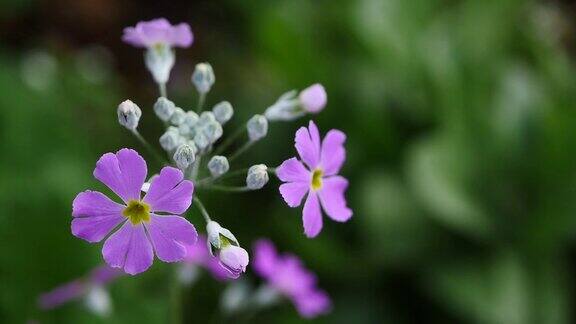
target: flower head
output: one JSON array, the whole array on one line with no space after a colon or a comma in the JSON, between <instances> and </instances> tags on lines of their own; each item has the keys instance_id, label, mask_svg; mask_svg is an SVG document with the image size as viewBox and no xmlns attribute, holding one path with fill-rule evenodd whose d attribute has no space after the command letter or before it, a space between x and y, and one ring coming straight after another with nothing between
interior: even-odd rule
<instances>
[{"instance_id":1,"label":"flower head","mask_svg":"<svg viewBox=\"0 0 576 324\"><path fill-rule=\"evenodd\" d=\"M84 191L77 195L73 203L73 218L71 227L73 235L92 243L99 242L107 236L102 252L104 259L109 266L122 269L127 273L134 275L147 270L151 265L155 255L164 262L182 261L186 254L185 244L194 244L198 236L193 225L179 215L185 212L191 204L193 185L191 181L183 180L183 173L174 167L164 167L158 176L154 177L145 196L141 198L141 189L145 181L147 173L146 161L135 151L130 149L123 149L115 153L106 153L98 160L93 175L120 197L124 203L116 203L98 191ZM109 235L116 227L118 230Z\"/></svg>"},{"instance_id":2,"label":"flower head","mask_svg":"<svg viewBox=\"0 0 576 324\"><path fill-rule=\"evenodd\" d=\"M106 314L110 307L108 296L104 289L105 286L123 274L120 270L111 268L107 266L100 266L91 271L86 277L74 280L68 283L62 285L50 291L40 295L38 301L39 307L44 310L54 309L66 303L80 299L85 299L87 306L97 306L89 308L100 314Z\"/></svg>"},{"instance_id":3,"label":"flower head","mask_svg":"<svg viewBox=\"0 0 576 324\"><path fill-rule=\"evenodd\" d=\"M338 130L330 130L322 142L316 125L311 120L308 128L302 127L296 132L295 141L295 146L303 162L294 157L285 161L277 168L276 173L281 181L286 182L280 186L280 193L287 204L291 207L296 207L300 205L305 195L308 194L303 208L303 220L304 230L307 237L314 237L319 234L323 226L321 206L330 219L340 222L346 222L352 217L352 210L348 208L344 194L349 182L344 178L337 175L345 160L346 152L343 146L346 138L345 134Z\"/></svg>"},{"instance_id":4,"label":"flower head","mask_svg":"<svg viewBox=\"0 0 576 324\"><path fill-rule=\"evenodd\" d=\"M256 273L267 281L267 283L281 294L291 300L301 315L308 318L329 312L331 305L331 301L327 294L316 286L316 277L313 273L306 269L299 258L290 254L278 254L272 242L268 240L260 240L255 244L254 253L254 261L253 266Z\"/></svg>"},{"instance_id":5,"label":"flower head","mask_svg":"<svg viewBox=\"0 0 576 324\"><path fill-rule=\"evenodd\" d=\"M155 46L162 45L170 47L189 47L193 41L193 36L190 27L187 23L181 23L177 25L171 25L169 21L163 18L160 18L147 21L138 22L135 27L128 27L124 29L124 33L122 38L125 42L137 47L142 47L151 48Z\"/></svg>"}]
</instances>

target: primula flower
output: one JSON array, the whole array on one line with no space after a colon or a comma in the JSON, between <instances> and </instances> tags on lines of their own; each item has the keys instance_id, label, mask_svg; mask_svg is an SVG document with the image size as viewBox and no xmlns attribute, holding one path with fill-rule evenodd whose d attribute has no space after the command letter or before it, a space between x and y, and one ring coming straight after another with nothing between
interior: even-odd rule
<instances>
[{"instance_id":1,"label":"primula flower","mask_svg":"<svg viewBox=\"0 0 576 324\"><path fill-rule=\"evenodd\" d=\"M279 179L285 183L280 186L280 193L287 204L291 207L296 207L300 205L304 197L308 193L303 209L303 223L306 236L311 238L319 234L323 225L321 206L330 218L339 222L346 222L352 217L352 210L348 208L344 194L349 182L341 176L337 175L346 158L346 152L343 145L346 139L345 134L338 130L330 130L321 143L318 129L311 120L308 128L302 126L295 134L295 146L304 164L294 157L285 161L277 168L276 173Z\"/></svg>"},{"instance_id":2,"label":"primula flower","mask_svg":"<svg viewBox=\"0 0 576 324\"><path fill-rule=\"evenodd\" d=\"M235 237L229 230L220 226L220 224L214 221L209 221L206 227L207 233L207 245L209 245L211 254L219 259L221 266L228 271L230 277L236 279L245 271L249 261L249 256L246 250L240 247L238 240Z\"/></svg>"},{"instance_id":3,"label":"primula flower","mask_svg":"<svg viewBox=\"0 0 576 324\"><path fill-rule=\"evenodd\" d=\"M260 276L265 279L270 286L293 303L301 316L308 318L314 317L328 312L331 307L331 302L329 296L323 291L316 287L316 276L303 266L302 262L297 256L289 254L278 254L272 242L268 240L260 240L256 242L254 249L254 261L253 266L256 273Z\"/></svg>"},{"instance_id":4,"label":"primula flower","mask_svg":"<svg viewBox=\"0 0 576 324\"><path fill-rule=\"evenodd\" d=\"M108 296L104 289L105 286L123 274L120 270L111 268L107 266L100 266L92 271L87 277L78 279L62 285L49 292L40 295L38 302L40 308L44 310L48 310L56 308L64 304L75 300L84 299L88 307L95 312L104 315L108 313L110 305Z\"/></svg>"},{"instance_id":5,"label":"primula flower","mask_svg":"<svg viewBox=\"0 0 576 324\"><path fill-rule=\"evenodd\" d=\"M135 27L128 27L124 29L122 40L134 46L139 47L151 48L160 45L165 45L169 47L180 47L185 48L190 46L193 41L193 35L189 25L185 23L181 23L177 25L171 25L169 21L164 18L160 18L147 21L138 22Z\"/></svg>"},{"instance_id":6,"label":"primula flower","mask_svg":"<svg viewBox=\"0 0 576 324\"><path fill-rule=\"evenodd\" d=\"M130 149L122 149L115 154L106 152L98 161L93 176L107 186L123 200L123 204L116 203L100 192L88 190L78 194L73 203L72 222L71 228L73 235L92 243L99 242L107 236L113 229L119 228L105 240L102 252L104 259L109 266L123 269L127 273L134 275L147 270L152 264L155 252L158 258L165 262L182 261L186 255L186 245L194 244L198 236L193 225L179 215L185 212L191 204L193 189L193 182L183 179L183 173L174 167L164 167L158 176L153 178L145 196L141 200L141 192L147 173L146 161L135 151Z\"/></svg>"}]
</instances>

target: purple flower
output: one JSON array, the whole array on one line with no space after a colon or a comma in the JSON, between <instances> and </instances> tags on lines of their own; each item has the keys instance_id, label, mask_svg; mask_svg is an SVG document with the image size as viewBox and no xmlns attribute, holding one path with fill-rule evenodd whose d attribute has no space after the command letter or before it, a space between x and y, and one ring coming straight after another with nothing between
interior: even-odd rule
<instances>
[{"instance_id":1,"label":"purple flower","mask_svg":"<svg viewBox=\"0 0 576 324\"><path fill-rule=\"evenodd\" d=\"M138 22L135 27L128 27L124 29L124 33L122 38L125 42L137 47L142 47L151 48L158 45L166 45L170 47L189 47L193 41L193 35L189 25L185 23L181 23L177 25L171 25L170 22L163 18L160 18L147 21Z\"/></svg>"},{"instance_id":2,"label":"purple flower","mask_svg":"<svg viewBox=\"0 0 576 324\"><path fill-rule=\"evenodd\" d=\"M209 247L207 243L206 239L207 238L200 234L197 243L192 245L186 245L187 252L184 261L189 264L201 266L210 272L215 279L223 281L231 278L228 271L223 268L220 264L217 258L213 256L209 253Z\"/></svg>"},{"instance_id":3,"label":"purple flower","mask_svg":"<svg viewBox=\"0 0 576 324\"><path fill-rule=\"evenodd\" d=\"M135 151L130 149L122 149L115 154L107 153L100 158L94 171L94 176L107 186L123 200L123 204L116 203L98 191L85 191L77 195L73 203L73 218L71 227L73 235L92 243L99 242L107 236L114 228L119 229L109 236L104 244L102 252L104 259L109 266L123 269L127 273L134 275L147 270L152 264L155 252L158 258L165 262L173 262L183 260L186 254L185 244L194 244L198 236L193 225L179 215L185 212L191 204L193 185L192 181L184 180L181 170L171 167L164 167L158 176L154 177L145 196L141 200L141 190L147 175L146 161Z\"/></svg>"},{"instance_id":4,"label":"purple flower","mask_svg":"<svg viewBox=\"0 0 576 324\"><path fill-rule=\"evenodd\" d=\"M346 222L352 217L352 210L348 208L344 194L348 185L348 181L337 174L345 161L346 153L343 145L346 139L345 134L338 130L330 130L321 144L319 133L315 124L311 120L308 128L302 127L296 132L295 141L295 146L304 164L294 157L285 161L277 168L276 173L281 181L286 182L280 186L280 193L287 204L291 207L296 207L300 205L304 197L308 193L303 209L303 223L306 236L311 238L319 234L323 225L321 207L330 218L339 222Z\"/></svg>"},{"instance_id":5,"label":"purple flower","mask_svg":"<svg viewBox=\"0 0 576 324\"><path fill-rule=\"evenodd\" d=\"M327 102L327 96L326 92L324 88L320 83L316 83L301 91L299 95L300 102L305 110L311 113L317 113L321 111L325 106Z\"/></svg>"},{"instance_id":6,"label":"purple flower","mask_svg":"<svg viewBox=\"0 0 576 324\"><path fill-rule=\"evenodd\" d=\"M256 242L254 249L254 261L253 266L256 273L267 281L269 285L291 301L295 306L301 316L308 318L314 317L321 314L327 313L331 307L331 302L329 296L323 291L316 287L316 276L311 272L305 268L299 258L290 254L278 254L272 242L268 240L260 240Z\"/></svg>"},{"instance_id":7,"label":"purple flower","mask_svg":"<svg viewBox=\"0 0 576 324\"><path fill-rule=\"evenodd\" d=\"M46 293L40 295L38 301L39 307L44 310L54 309L68 302L86 297L90 293L91 289L97 286L101 287L106 285L123 274L120 270L114 269L107 266L100 266L92 271L87 277L78 279L62 285Z\"/></svg>"}]
</instances>

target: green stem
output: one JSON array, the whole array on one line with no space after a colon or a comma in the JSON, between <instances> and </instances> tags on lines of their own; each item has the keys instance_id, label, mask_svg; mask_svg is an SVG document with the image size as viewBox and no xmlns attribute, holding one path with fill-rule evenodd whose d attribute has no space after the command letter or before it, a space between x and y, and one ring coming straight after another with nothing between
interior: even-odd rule
<instances>
[{"instance_id":1,"label":"green stem","mask_svg":"<svg viewBox=\"0 0 576 324\"><path fill-rule=\"evenodd\" d=\"M228 159L230 163L250 148L256 141L248 141L235 152L231 154L229 158Z\"/></svg>"},{"instance_id":2,"label":"green stem","mask_svg":"<svg viewBox=\"0 0 576 324\"><path fill-rule=\"evenodd\" d=\"M228 172L220 176L216 177L213 176L207 177L197 181L196 184L201 186L203 185L210 184L216 181L225 179L239 175L243 174L247 174L248 168L242 168L244 169L240 169Z\"/></svg>"},{"instance_id":3,"label":"green stem","mask_svg":"<svg viewBox=\"0 0 576 324\"><path fill-rule=\"evenodd\" d=\"M159 88L160 96L163 97L167 98L166 83L158 83Z\"/></svg>"},{"instance_id":4,"label":"green stem","mask_svg":"<svg viewBox=\"0 0 576 324\"><path fill-rule=\"evenodd\" d=\"M195 180L197 178L200 166L202 160L202 156L200 155L198 155L192 167L191 178L193 180Z\"/></svg>"},{"instance_id":5,"label":"green stem","mask_svg":"<svg viewBox=\"0 0 576 324\"><path fill-rule=\"evenodd\" d=\"M218 155L221 153L229 146L239 137L244 133L246 127L242 127L237 129L234 133L226 138L218 147L215 151L213 155Z\"/></svg>"},{"instance_id":6,"label":"green stem","mask_svg":"<svg viewBox=\"0 0 576 324\"><path fill-rule=\"evenodd\" d=\"M244 192L251 191L253 190L245 186L241 187L236 187L217 185L209 185L207 186L200 186L197 188L204 190L209 190L227 192Z\"/></svg>"},{"instance_id":7,"label":"green stem","mask_svg":"<svg viewBox=\"0 0 576 324\"><path fill-rule=\"evenodd\" d=\"M205 207L196 194L193 199L193 204L194 202L200 211L206 222L207 223L208 223L212 220L211 219Z\"/></svg>"},{"instance_id":8,"label":"green stem","mask_svg":"<svg viewBox=\"0 0 576 324\"><path fill-rule=\"evenodd\" d=\"M154 157L161 165L170 164L167 160L160 155L157 150L154 149L141 135L135 128L133 131L132 129L132 133L141 143Z\"/></svg>"},{"instance_id":9,"label":"green stem","mask_svg":"<svg viewBox=\"0 0 576 324\"><path fill-rule=\"evenodd\" d=\"M205 101L206 95L205 93L199 93L198 104L197 108L197 112L199 113L201 112Z\"/></svg>"}]
</instances>

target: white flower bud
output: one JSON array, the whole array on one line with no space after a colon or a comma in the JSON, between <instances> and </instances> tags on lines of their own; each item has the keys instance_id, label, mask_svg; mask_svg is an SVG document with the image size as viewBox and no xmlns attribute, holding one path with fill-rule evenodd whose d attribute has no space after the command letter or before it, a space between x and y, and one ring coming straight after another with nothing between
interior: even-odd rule
<instances>
[{"instance_id":1,"label":"white flower bud","mask_svg":"<svg viewBox=\"0 0 576 324\"><path fill-rule=\"evenodd\" d=\"M186 117L186 113L182 108L176 107L170 119L170 121L173 125L177 126L181 125L184 121Z\"/></svg>"},{"instance_id":2,"label":"white flower bud","mask_svg":"<svg viewBox=\"0 0 576 324\"><path fill-rule=\"evenodd\" d=\"M267 166L263 164L259 164L253 166L249 168L246 180L246 184L248 188L254 190L261 189L269 180L269 178L267 170Z\"/></svg>"},{"instance_id":3,"label":"white flower bud","mask_svg":"<svg viewBox=\"0 0 576 324\"><path fill-rule=\"evenodd\" d=\"M195 135L193 140L198 149L203 150L210 145L210 142L207 136L202 132L197 132Z\"/></svg>"},{"instance_id":4,"label":"white flower bud","mask_svg":"<svg viewBox=\"0 0 576 324\"><path fill-rule=\"evenodd\" d=\"M119 105L117 111L119 123L123 126L130 130L135 130L137 127L142 113L140 108L130 100L126 100Z\"/></svg>"},{"instance_id":5,"label":"white flower bud","mask_svg":"<svg viewBox=\"0 0 576 324\"><path fill-rule=\"evenodd\" d=\"M227 158L223 156L216 155L211 158L207 166L212 176L217 177L222 175L229 171L229 163Z\"/></svg>"},{"instance_id":6,"label":"white flower bud","mask_svg":"<svg viewBox=\"0 0 576 324\"><path fill-rule=\"evenodd\" d=\"M177 165L179 169L184 170L186 170L195 160L195 152L194 148L187 144L182 144L177 148L175 154L174 152L173 158Z\"/></svg>"},{"instance_id":7,"label":"white flower bud","mask_svg":"<svg viewBox=\"0 0 576 324\"><path fill-rule=\"evenodd\" d=\"M164 150L169 151L176 149L176 148L181 142L181 137L177 128L171 126L167 130L160 138L159 140L160 144Z\"/></svg>"},{"instance_id":8,"label":"white flower bud","mask_svg":"<svg viewBox=\"0 0 576 324\"><path fill-rule=\"evenodd\" d=\"M192 82L196 88L199 93L204 94L208 93L215 82L215 76L212 68L209 63L200 63L195 66L195 69L192 75Z\"/></svg>"},{"instance_id":9,"label":"white flower bud","mask_svg":"<svg viewBox=\"0 0 576 324\"><path fill-rule=\"evenodd\" d=\"M249 137L251 141L255 141L259 140L267 135L268 129L268 121L265 116L259 115L254 115L247 123L247 129Z\"/></svg>"},{"instance_id":10,"label":"white flower bud","mask_svg":"<svg viewBox=\"0 0 576 324\"><path fill-rule=\"evenodd\" d=\"M155 46L146 50L144 57L146 66L153 76L155 82L160 84L164 84L169 80L170 72L175 62L175 55L173 50L168 46L162 45L158 45L160 46Z\"/></svg>"},{"instance_id":11,"label":"white flower bud","mask_svg":"<svg viewBox=\"0 0 576 324\"><path fill-rule=\"evenodd\" d=\"M213 122L206 124L202 129L204 133L207 137L209 139L210 143L213 143L217 141L223 134L223 130L222 126L218 122L214 121Z\"/></svg>"},{"instance_id":12,"label":"white flower bud","mask_svg":"<svg viewBox=\"0 0 576 324\"><path fill-rule=\"evenodd\" d=\"M153 107L154 111L160 120L164 121L169 121L176 108L175 104L171 101L164 97L159 97Z\"/></svg>"},{"instance_id":13,"label":"white flower bud","mask_svg":"<svg viewBox=\"0 0 576 324\"><path fill-rule=\"evenodd\" d=\"M211 255L218 257L221 266L228 271L230 276L233 278L238 278L243 271L244 273L249 262L249 256L245 249L240 247L238 241L230 231L222 227L217 223L213 221L209 221L206 228Z\"/></svg>"},{"instance_id":14,"label":"white flower bud","mask_svg":"<svg viewBox=\"0 0 576 324\"><path fill-rule=\"evenodd\" d=\"M184 123L190 126L191 127L195 126L199 119L199 117L197 113L193 111L187 111L186 114L184 121Z\"/></svg>"},{"instance_id":15,"label":"white flower bud","mask_svg":"<svg viewBox=\"0 0 576 324\"><path fill-rule=\"evenodd\" d=\"M197 125L201 127L207 125L207 124L215 122L216 120L214 113L210 111L205 111L200 114L199 119Z\"/></svg>"},{"instance_id":16,"label":"white flower bud","mask_svg":"<svg viewBox=\"0 0 576 324\"><path fill-rule=\"evenodd\" d=\"M214 114L216 119L219 123L223 125L231 119L234 113L232 105L227 101L222 101L213 107L212 111Z\"/></svg>"}]
</instances>

